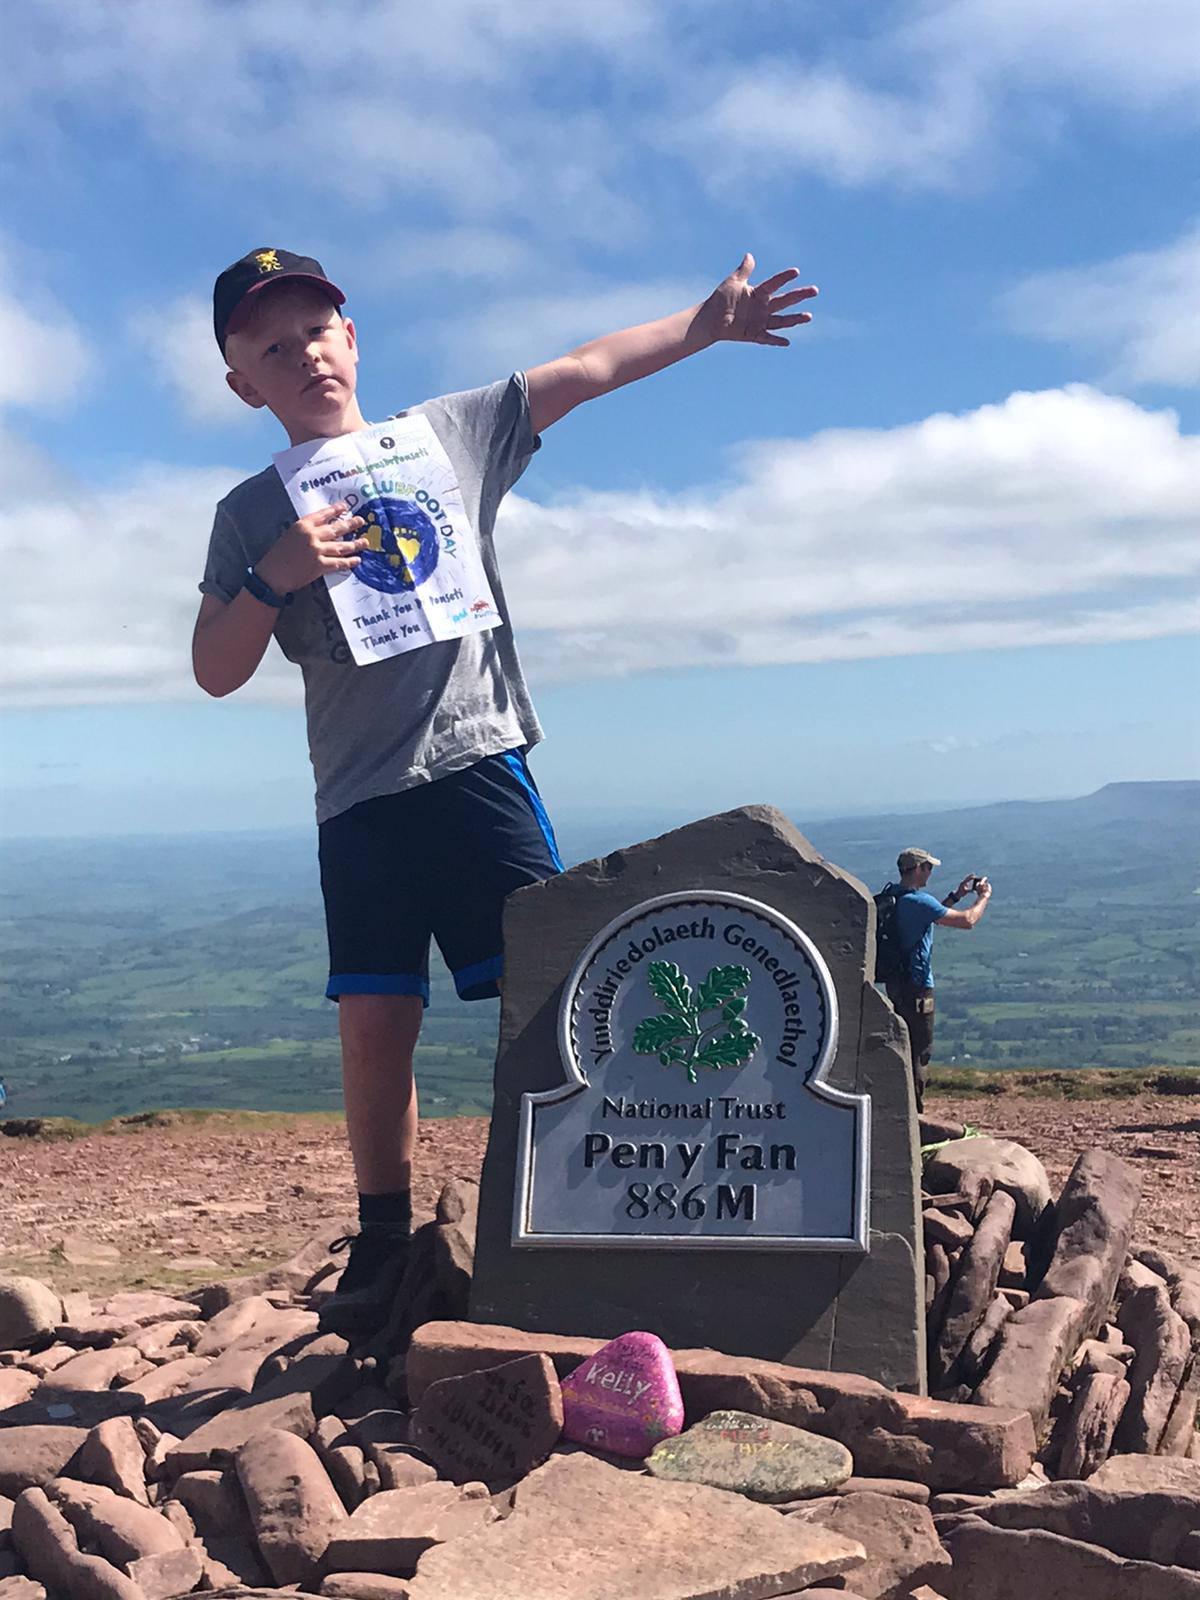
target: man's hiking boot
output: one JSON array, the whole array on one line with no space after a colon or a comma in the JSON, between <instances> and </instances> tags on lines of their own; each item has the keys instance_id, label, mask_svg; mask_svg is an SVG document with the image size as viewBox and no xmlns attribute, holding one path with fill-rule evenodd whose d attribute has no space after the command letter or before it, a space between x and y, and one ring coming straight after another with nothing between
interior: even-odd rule
<instances>
[{"instance_id":1,"label":"man's hiking boot","mask_svg":"<svg viewBox=\"0 0 1200 1600\"><path fill-rule=\"evenodd\" d=\"M349 1249L349 1257L336 1290L319 1310L319 1331L354 1339L368 1336L386 1324L408 1261L411 1242L409 1236L373 1228L332 1241L331 1254Z\"/></svg>"}]
</instances>

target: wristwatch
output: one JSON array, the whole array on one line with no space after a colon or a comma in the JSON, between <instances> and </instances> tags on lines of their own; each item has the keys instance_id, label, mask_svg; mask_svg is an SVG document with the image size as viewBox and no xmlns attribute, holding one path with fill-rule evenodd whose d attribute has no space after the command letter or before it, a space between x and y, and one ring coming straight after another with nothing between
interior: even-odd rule
<instances>
[{"instance_id":1,"label":"wristwatch","mask_svg":"<svg viewBox=\"0 0 1200 1600\"><path fill-rule=\"evenodd\" d=\"M244 587L254 598L271 607L282 610L288 603L290 596L280 595L267 584L251 567L247 567L244 579Z\"/></svg>"}]
</instances>

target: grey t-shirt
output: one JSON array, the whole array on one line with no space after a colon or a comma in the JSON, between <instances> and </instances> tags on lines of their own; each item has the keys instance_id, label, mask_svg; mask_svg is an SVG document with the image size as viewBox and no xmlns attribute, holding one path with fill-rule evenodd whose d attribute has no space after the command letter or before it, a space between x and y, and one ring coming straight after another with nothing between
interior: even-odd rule
<instances>
[{"instance_id":1,"label":"grey t-shirt","mask_svg":"<svg viewBox=\"0 0 1200 1600\"><path fill-rule=\"evenodd\" d=\"M302 668L310 756L315 773L317 818L320 823L361 801L436 780L491 755L537 743L542 735L518 658L493 546L494 523L501 499L521 475L540 442L532 433L524 373L489 386L430 400L399 415L424 414L451 460L504 626L451 641L438 642L364 666L355 666L323 578L296 593L275 624L275 638L286 657ZM246 568L257 563L296 516L274 466L239 484L217 507L201 591L230 603L242 587Z\"/></svg>"}]
</instances>

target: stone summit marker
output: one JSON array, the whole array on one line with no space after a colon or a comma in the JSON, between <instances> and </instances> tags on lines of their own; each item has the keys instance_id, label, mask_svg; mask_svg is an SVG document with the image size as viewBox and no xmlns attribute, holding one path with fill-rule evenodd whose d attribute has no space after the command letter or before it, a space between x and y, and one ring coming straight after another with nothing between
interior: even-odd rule
<instances>
[{"instance_id":1,"label":"stone summit marker","mask_svg":"<svg viewBox=\"0 0 1200 1600\"><path fill-rule=\"evenodd\" d=\"M869 1099L830 1088L823 1081L837 1043L837 999L828 967L808 936L769 907L746 897L711 891L662 895L624 912L590 942L567 982L560 1008L559 1042L568 1080L561 1089L522 1097L513 1241L515 1245L694 1249L741 1248L750 1240L758 1247L866 1250Z\"/></svg>"},{"instance_id":2,"label":"stone summit marker","mask_svg":"<svg viewBox=\"0 0 1200 1600\"><path fill-rule=\"evenodd\" d=\"M921 1387L924 1315L915 1112L901 1024L866 978L873 903L860 884L823 860L778 811L755 807L707 819L516 893L505 910L506 977L493 1115L483 1176L471 1314L535 1331L588 1333L602 1338L647 1329L677 1348L701 1345L803 1365L857 1371L896 1386Z\"/></svg>"}]
</instances>

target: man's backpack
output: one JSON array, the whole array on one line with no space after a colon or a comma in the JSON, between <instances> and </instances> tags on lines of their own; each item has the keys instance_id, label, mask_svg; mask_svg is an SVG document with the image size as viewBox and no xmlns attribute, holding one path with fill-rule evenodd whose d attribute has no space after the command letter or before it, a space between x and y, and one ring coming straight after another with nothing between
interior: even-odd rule
<instances>
[{"instance_id":1,"label":"man's backpack","mask_svg":"<svg viewBox=\"0 0 1200 1600\"><path fill-rule=\"evenodd\" d=\"M912 948L905 949L901 943L897 914L898 900L909 892L890 882L873 897L876 910L876 946L874 983L881 984L895 982L905 975Z\"/></svg>"}]
</instances>

